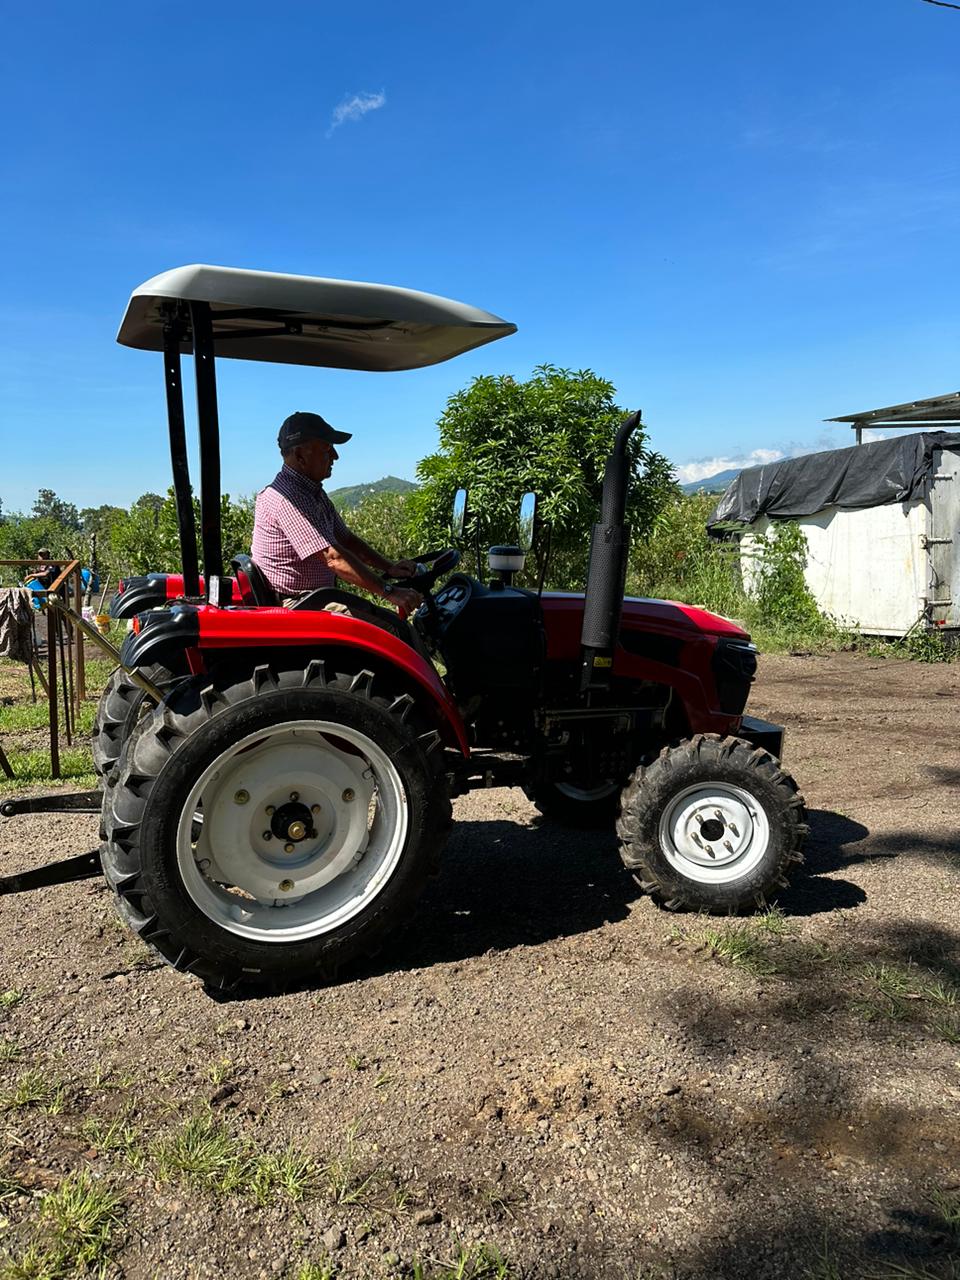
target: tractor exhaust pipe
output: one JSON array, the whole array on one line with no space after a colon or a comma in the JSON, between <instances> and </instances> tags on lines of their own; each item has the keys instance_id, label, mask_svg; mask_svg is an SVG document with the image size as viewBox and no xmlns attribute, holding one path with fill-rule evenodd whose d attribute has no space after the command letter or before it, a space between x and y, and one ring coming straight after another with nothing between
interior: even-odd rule
<instances>
[{"instance_id":1,"label":"tractor exhaust pipe","mask_svg":"<svg viewBox=\"0 0 960 1280\"><path fill-rule=\"evenodd\" d=\"M627 563L630 529L624 524L629 465L626 445L642 419L639 410L625 419L618 430L612 451L606 463L601 504L600 523L593 525L581 638L582 654L581 691L608 688L612 674L613 656L620 624Z\"/></svg>"}]
</instances>

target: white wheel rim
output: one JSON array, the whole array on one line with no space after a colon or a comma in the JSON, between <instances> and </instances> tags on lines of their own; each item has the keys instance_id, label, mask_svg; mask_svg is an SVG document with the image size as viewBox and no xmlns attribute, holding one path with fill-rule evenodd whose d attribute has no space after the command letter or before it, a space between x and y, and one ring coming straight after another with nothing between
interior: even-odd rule
<instances>
[{"instance_id":1,"label":"white wheel rim","mask_svg":"<svg viewBox=\"0 0 960 1280\"><path fill-rule=\"evenodd\" d=\"M269 942L297 942L333 931L358 914L384 890L400 860L410 822L406 792L396 767L380 747L360 731L333 721L288 721L247 736L217 758L201 775L185 802L177 828L177 864L188 895L201 912L223 929L242 937Z\"/></svg>"},{"instance_id":2,"label":"white wheel rim","mask_svg":"<svg viewBox=\"0 0 960 1280\"><path fill-rule=\"evenodd\" d=\"M666 807L659 824L660 847L671 867L687 878L702 884L725 884L747 877L762 860L769 846L770 827L766 812L756 798L742 788L723 783L709 782L688 787L677 794Z\"/></svg>"}]
</instances>

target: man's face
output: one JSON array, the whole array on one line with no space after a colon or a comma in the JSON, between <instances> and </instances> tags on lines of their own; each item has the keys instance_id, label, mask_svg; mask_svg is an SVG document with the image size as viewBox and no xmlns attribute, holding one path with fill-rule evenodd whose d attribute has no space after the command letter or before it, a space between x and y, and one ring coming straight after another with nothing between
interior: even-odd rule
<instances>
[{"instance_id":1,"label":"man's face","mask_svg":"<svg viewBox=\"0 0 960 1280\"><path fill-rule=\"evenodd\" d=\"M311 440L297 447L296 454L300 462L301 472L314 483L320 483L330 476L334 463L339 456L333 444L319 440Z\"/></svg>"}]
</instances>

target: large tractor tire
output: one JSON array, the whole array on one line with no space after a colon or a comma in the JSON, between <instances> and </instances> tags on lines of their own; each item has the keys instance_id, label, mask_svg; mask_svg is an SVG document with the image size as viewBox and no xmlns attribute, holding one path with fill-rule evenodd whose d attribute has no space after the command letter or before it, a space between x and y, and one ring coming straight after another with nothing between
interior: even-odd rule
<instances>
[{"instance_id":1,"label":"large tractor tire","mask_svg":"<svg viewBox=\"0 0 960 1280\"><path fill-rule=\"evenodd\" d=\"M112 787L104 795L102 865L125 922L174 967L194 973L213 989L228 990L243 984L275 989L308 981L331 981L344 963L373 953L411 910L429 873L435 870L450 821L450 805L439 736L407 692L397 690L389 676L317 662L296 670L261 666L249 677L190 678L171 690L162 708L140 723L126 744Z\"/></svg>"},{"instance_id":2,"label":"large tractor tire","mask_svg":"<svg viewBox=\"0 0 960 1280\"><path fill-rule=\"evenodd\" d=\"M124 744L141 717L155 705L149 695L131 679L127 672L121 667L112 673L102 693L98 706L92 733L92 750L95 773L102 779L108 775L119 759ZM174 678L167 669L157 664L143 669L143 674L160 686Z\"/></svg>"},{"instance_id":3,"label":"large tractor tire","mask_svg":"<svg viewBox=\"0 0 960 1280\"><path fill-rule=\"evenodd\" d=\"M768 906L784 886L793 867L803 861L802 846L808 830L804 802L795 782L772 755L741 739L701 734L676 746L665 748L654 762L638 769L624 790L617 827L623 860L642 888L667 909L735 914Z\"/></svg>"},{"instance_id":4,"label":"large tractor tire","mask_svg":"<svg viewBox=\"0 0 960 1280\"><path fill-rule=\"evenodd\" d=\"M565 827L584 830L612 829L620 804L620 785L613 781L588 788L581 788L567 782L546 782L534 787L531 797L535 805L547 820Z\"/></svg>"}]
</instances>

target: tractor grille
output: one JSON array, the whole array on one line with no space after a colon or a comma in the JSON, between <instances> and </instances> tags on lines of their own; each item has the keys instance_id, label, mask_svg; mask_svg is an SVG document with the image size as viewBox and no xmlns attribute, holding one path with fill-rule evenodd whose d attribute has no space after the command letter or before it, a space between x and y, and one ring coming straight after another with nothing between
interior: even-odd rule
<instances>
[{"instance_id":1,"label":"tractor grille","mask_svg":"<svg viewBox=\"0 0 960 1280\"><path fill-rule=\"evenodd\" d=\"M755 646L748 641L720 638L717 643L712 662L716 685L718 703L721 711L727 714L739 715L743 712L757 668L757 651Z\"/></svg>"}]
</instances>

